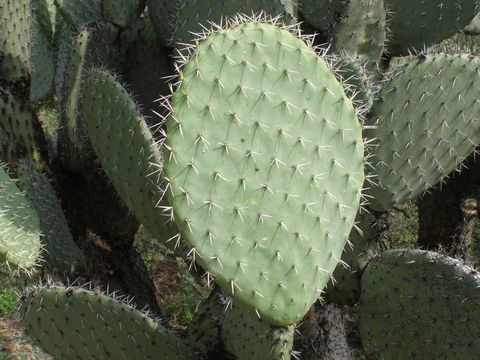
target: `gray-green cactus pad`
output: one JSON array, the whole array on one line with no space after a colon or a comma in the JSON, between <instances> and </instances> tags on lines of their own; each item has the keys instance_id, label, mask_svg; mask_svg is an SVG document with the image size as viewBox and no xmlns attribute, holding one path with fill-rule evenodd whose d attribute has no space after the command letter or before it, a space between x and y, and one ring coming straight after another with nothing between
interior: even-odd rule
<instances>
[{"instance_id":1,"label":"gray-green cactus pad","mask_svg":"<svg viewBox=\"0 0 480 360\"><path fill-rule=\"evenodd\" d=\"M468 26L463 29L464 33L471 35L480 35L480 13L475 16L475 17L472 21Z\"/></svg>"},{"instance_id":2,"label":"gray-green cactus pad","mask_svg":"<svg viewBox=\"0 0 480 360\"><path fill-rule=\"evenodd\" d=\"M226 310L222 323L221 330L221 337L227 351L234 355L237 360L290 360L293 345L294 325L287 326L276 326L260 319L254 310L247 309L240 305L233 305L231 309Z\"/></svg>"},{"instance_id":3,"label":"gray-green cactus pad","mask_svg":"<svg viewBox=\"0 0 480 360\"><path fill-rule=\"evenodd\" d=\"M24 194L18 188L13 180L9 176L4 169L0 166L0 267L6 266L9 270L20 270L29 271L38 264L42 248L40 241L40 227L38 218Z\"/></svg>"},{"instance_id":4,"label":"gray-green cactus pad","mask_svg":"<svg viewBox=\"0 0 480 360\"><path fill-rule=\"evenodd\" d=\"M169 219L164 212L161 201L163 194L161 186L162 182L162 168L163 162L162 155L143 117L138 111L137 106L130 95L123 87L116 78L106 71L94 71L84 78L80 111L87 133L96 155L100 161L104 170L121 198L139 221L143 224L152 235L159 240L166 241L176 234L175 228L167 223ZM165 244L174 248L177 244L173 241Z\"/></svg>"},{"instance_id":5,"label":"gray-green cactus pad","mask_svg":"<svg viewBox=\"0 0 480 360\"><path fill-rule=\"evenodd\" d=\"M347 54L353 58L357 58L364 62L368 70L373 71L377 70L379 62L384 50L384 45L386 37L386 11L384 5L384 0L350 0L343 10L341 20L333 27L332 44L332 50L338 54Z\"/></svg>"},{"instance_id":6,"label":"gray-green cactus pad","mask_svg":"<svg viewBox=\"0 0 480 360\"><path fill-rule=\"evenodd\" d=\"M296 8L291 0L230 0L226 1L212 0L148 0L148 7L150 16L157 32L157 36L167 45L173 46L177 43L190 43L196 37L191 33L200 33L204 31L203 26L207 28L211 27L210 22L218 24L225 22L225 18L240 13L248 15L263 12L271 16L284 16L284 21L288 22L296 17Z\"/></svg>"},{"instance_id":7,"label":"gray-green cactus pad","mask_svg":"<svg viewBox=\"0 0 480 360\"><path fill-rule=\"evenodd\" d=\"M32 43L31 38L32 10L30 0L2 0L0 7L0 57L1 61L0 72L0 77L8 81L12 81L23 77L28 79L30 72L30 52Z\"/></svg>"},{"instance_id":8,"label":"gray-green cactus pad","mask_svg":"<svg viewBox=\"0 0 480 360\"><path fill-rule=\"evenodd\" d=\"M6 89L0 88L0 159L3 161L15 161L21 158L26 158L32 160L38 159L39 155L36 145L34 123L35 119L33 113L24 104L19 101Z\"/></svg>"},{"instance_id":9,"label":"gray-green cactus pad","mask_svg":"<svg viewBox=\"0 0 480 360\"><path fill-rule=\"evenodd\" d=\"M438 43L451 36L456 32L460 31L469 24L475 15L480 9L480 2L477 0L457 0L453 1L437 0L422 0L418 1L413 4L404 0L385 0L385 5L390 15L388 19L389 35L390 39L388 44L391 54L396 56L408 54L411 49L421 50L426 46Z\"/></svg>"},{"instance_id":10,"label":"gray-green cactus pad","mask_svg":"<svg viewBox=\"0 0 480 360\"><path fill-rule=\"evenodd\" d=\"M168 119L164 169L168 186L167 197L173 208L177 225L199 261L225 291L241 302L257 309L262 318L283 326L298 321L319 296L339 260L359 206L361 188L364 180L363 167L364 152L360 126L351 101L346 96L341 85L322 59L300 39L286 31L266 23L245 23L211 34L201 45L182 70L182 82L172 98L172 113Z\"/></svg>"},{"instance_id":11,"label":"gray-green cactus pad","mask_svg":"<svg viewBox=\"0 0 480 360\"><path fill-rule=\"evenodd\" d=\"M25 191L27 197L30 201L39 218L42 235L42 243L45 249L45 259L54 268L62 271L73 272L84 263L84 258L82 253L75 243L70 232L67 222L59 201L51 184L47 176L43 173L36 171L28 162L24 162L20 166L18 170L21 189Z\"/></svg>"},{"instance_id":12,"label":"gray-green cactus pad","mask_svg":"<svg viewBox=\"0 0 480 360\"><path fill-rule=\"evenodd\" d=\"M27 334L34 339L37 344L56 359L75 360L105 360L110 359L137 360L158 359L170 360L174 359L181 360L193 359L190 350L181 340L168 332L160 323L156 322L141 312L124 303L104 295L97 291L89 291L81 288L54 286L32 288L22 299L22 304L20 310Z\"/></svg>"},{"instance_id":13,"label":"gray-green cactus pad","mask_svg":"<svg viewBox=\"0 0 480 360\"><path fill-rule=\"evenodd\" d=\"M419 250L397 250L386 251L369 264L362 277L362 293L359 308L359 323L363 347L367 353L375 358L390 360L458 359L467 360L478 359L480 352L480 313L478 303L480 296L480 276L478 272L456 260L436 253Z\"/></svg>"},{"instance_id":14,"label":"gray-green cactus pad","mask_svg":"<svg viewBox=\"0 0 480 360\"><path fill-rule=\"evenodd\" d=\"M377 140L371 160L378 185L369 190L372 197L370 206L377 210L387 210L392 206L416 197L429 188L437 184L457 168L466 157L470 155L480 140L480 103L479 99L480 83L480 58L464 54L459 55L427 54L409 61L392 73L391 79L380 91L378 100L374 104L366 124L377 128L365 130L365 137Z\"/></svg>"}]
</instances>

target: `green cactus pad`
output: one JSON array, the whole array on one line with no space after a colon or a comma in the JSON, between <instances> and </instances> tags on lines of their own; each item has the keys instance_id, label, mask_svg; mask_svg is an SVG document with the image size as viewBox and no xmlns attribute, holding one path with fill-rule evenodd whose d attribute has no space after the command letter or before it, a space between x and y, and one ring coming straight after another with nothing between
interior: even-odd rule
<instances>
[{"instance_id":1,"label":"green cactus pad","mask_svg":"<svg viewBox=\"0 0 480 360\"><path fill-rule=\"evenodd\" d=\"M102 0L54 0L59 12L66 23L67 23L78 29L83 28L88 25L103 20L102 4Z\"/></svg>"},{"instance_id":2,"label":"green cactus pad","mask_svg":"<svg viewBox=\"0 0 480 360\"><path fill-rule=\"evenodd\" d=\"M286 325L298 321L319 296L339 260L359 206L360 190L364 180L363 167L364 152L360 125L351 102L346 96L341 85L322 59L300 39L287 31L266 23L244 23L212 34L198 45L198 49L184 67L181 76L182 82L172 98L172 113L168 118L164 168L168 200L173 207L177 226L191 247L197 261L211 273L214 279L229 295L258 310L262 318L279 325Z\"/></svg>"},{"instance_id":3,"label":"green cactus pad","mask_svg":"<svg viewBox=\"0 0 480 360\"><path fill-rule=\"evenodd\" d=\"M347 55L340 57L336 57L334 63L334 67L336 71L336 75L340 77L345 89L346 94L357 103L357 106L363 107L367 112L371 109L376 91L375 87L371 78L368 74L363 63L357 59L352 58Z\"/></svg>"},{"instance_id":4,"label":"green cactus pad","mask_svg":"<svg viewBox=\"0 0 480 360\"><path fill-rule=\"evenodd\" d=\"M48 353L56 359L75 360L96 360L116 359L120 360L173 359L182 360L193 359L191 352L181 340L168 332L160 323L156 322L143 313L124 303L104 295L97 291L89 291L81 288L54 286L33 288L23 299L20 310L27 334Z\"/></svg>"},{"instance_id":5,"label":"green cactus pad","mask_svg":"<svg viewBox=\"0 0 480 360\"><path fill-rule=\"evenodd\" d=\"M241 13L249 15L253 13L258 13L262 11L268 15L273 16L284 16L285 23L296 18L296 8L290 0L257 0L253 1L237 0L222 1L214 0L202 0L201 2L194 0L148 0L148 5L149 13L160 40L167 45L173 46L177 43L190 43L194 38L193 33L200 33L204 31L202 26L210 27L209 23L213 22L217 24L224 22L226 17Z\"/></svg>"},{"instance_id":6,"label":"green cactus pad","mask_svg":"<svg viewBox=\"0 0 480 360\"><path fill-rule=\"evenodd\" d=\"M30 60L31 66L31 76L30 99L31 101L35 102L47 99L49 96L53 95L54 91L55 66L54 61L53 52L48 41L42 31L35 31L32 38L33 43Z\"/></svg>"},{"instance_id":7,"label":"green cactus pad","mask_svg":"<svg viewBox=\"0 0 480 360\"><path fill-rule=\"evenodd\" d=\"M360 283L362 273L367 264L368 260L378 253L378 247L375 238L378 234L377 230L374 226L376 220L375 216L367 213L357 214L356 220L361 233L356 230L352 230L349 239L350 245L345 247L344 252L341 259L344 266L338 265L333 274L333 278L326 288L325 295L325 299L330 302L340 305L353 305L358 302L360 295Z\"/></svg>"},{"instance_id":8,"label":"green cactus pad","mask_svg":"<svg viewBox=\"0 0 480 360\"><path fill-rule=\"evenodd\" d=\"M321 31L326 33L330 33L331 29L335 24L339 15L343 12L344 8L348 1L349 0L301 0L299 4L300 9L305 18L312 26Z\"/></svg>"},{"instance_id":9,"label":"green cactus pad","mask_svg":"<svg viewBox=\"0 0 480 360\"><path fill-rule=\"evenodd\" d=\"M84 258L82 253L75 243L69 230L67 222L59 201L51 184L46 175L35 170L28 162L24 162L20 166L18 170L20 186L31 203L39 218L42 235L42 243L46 251L45 258L50 265L56 269L67 272L73 272L84 264Z\"/></svg>"},{"instance_id":10,"label":"green cactus pad","mask_svg":"<svg viewBox=\"0 0 480 360\"><path fill-rule=\"evenodd\" d=\"M38 263L42 248L40 241L40 230L39 221L30 203L22 192L18 188L13 180L9 176L4 169L0 166L0 267L6 266L8 270L20 270L30 272Z\"/></svg>"},{"instance_id":11,"label":"green cactus pad","mask_svg":"<svg viewBox=\"0 0 480 360\"><path fill-rule=\"evenodd\" d=\"M0 160L13 162L21 158L25 158L33 160L38 159L39 155L35 142L34 116L30 110L25 108L23 104L18 101L9 91L0 87Z\"/></svg>"},{"instance_id":12,"label":"green cactus pad","mask_svg":"<svg viewBox=\"0 0 480 360\"><path fill-rule=\"evenodd\" d=\"M96 25L80 31L75 37L73 41L65 71L65 77L63 81L63 87L59 95L61 99L62 107L61 125L58 142L60 148L62 161L64 165L73 171L81 171L92 159L92 152L85 133L83 126L79 120L78 109L81 92L82 77L86 68L107 66L115 62L118 57L113 45L117 39L118 31L113 25L106 23L100 23Z\"/></svg>"},{"instance_id":13,"label":"green cactus pad","mask_svg":"<svg viewBox=\"0 0 480 360\"><path fill-rule=\"evenodd\" d=\"M33 8L34 13L36 22L38 25L40 30L43 34L49 44L53 45L56 37L55 35L56 31L57 19L58 12L53 0L32 0Z\"/></svg>"},{"instance_id":14,"label":"green cactus pad","mask_svg":"<svg viewBox=\"0 0 480 360\"><path fill-rule=\"evenodd\" d=\"M390 38L388 45L391 54L395 56L407 55L411 49L421 50L426 46L438 43L459 31L469 24L475 15L480 9L480 2L477 0L458 0L454 1L436 0L425 0L416 2L414 7L411 3L404 0L385 0L385 5L389 12L388 23Z\"/></svg>"},{"instance_id":15,"label":"green cactus pad","mask_svg":"<svg viewBox=\"0 0 480 360\"><path fill-rule=\"evenodd\" d=\"M373 209L383 211L395 205L414 198L432 186L438 183L458 167L465 158L472 153L476 144L480 143L480 103L478 99L480 75L480 58L467 55L459 55L431 54L415 58L406 64L398 67L393 73L390 80L379 93L379 100L375 102L366 124L377 128L365 130L365 137L378 140L371 160L378 185L368 191L373 198L370 205Z\"/></svg>"},{"instance_id":16,"label":"green cactus pad","mask_svg":"<svg viewBox=\"0 0 480 360\"><path fill-rule=\"evenodd\" d=\"M234 355L237 360L289 360L293 346L294 328L294 324L287 327L273 325L259 318L255 311L247 309L239 305L233 305L231 309L226 310L222 323L221 336L224 344L227 351Z\"/></svg>"},{"instance_id":17,"label":"green cactus pad","mask_svg":"<svg viewBox=\"0 0 480 360\"><path fill-rule=\"evenodd\" d=\"M384 7L384 0L351 0L345 7L340 21L336 23L333 29L332 42L332 50L338 54L346 54L365 63L367 69L373 72L377 70L380 59L383 53L386 36L386 11Z\"/></svg>"},{"instance_id":18,"label":"green cactus pad","mask_svg":"<svg viewBox=\"0 0 480 360\"><path fill-rule=\"evenodd\" d=\"M28 78L30 73L30 62L29 64L31 45L31 35L32 13L30 0L2 0L0 7L0 78L8 81L12 81L21 78Z\"/></svg>"},{"instance_id":19,"label":"green cactus pad","mask_svg":"<svg viewBox=\"0 0 480 360\"><path fill-rule=\"evenodd\" d=\"M456 260L436 253L419 250L401 250L397 249L385 252L369 264L362 277L362 291L359 309L359 324L363 347L370 357L388 360L461 359L477 359L480 352L480 315L478 305L480 294L480 276L478 272Z\"/></svg>"},{"instance_id":20,"label":"green cactus pad","mask_svg":"<svg viewBox=\"0 0 480 360\"><path fill-rule=\"evenodd\" d=\"M162 194L161 188L162 178L161 174L163 161L161 153L135 103L128 92L121 85L114 76L105 71L94 71L84 78L83 95L80 108L81 116L93 148L104 170L121 198L136 217L154 237L161 241L165 241L171 238L175 231L173 226L166 224L169 219L165 215L161 202ZM165 244L173 249L177 243L170 242Z\"/></svg>"}]
</instances>

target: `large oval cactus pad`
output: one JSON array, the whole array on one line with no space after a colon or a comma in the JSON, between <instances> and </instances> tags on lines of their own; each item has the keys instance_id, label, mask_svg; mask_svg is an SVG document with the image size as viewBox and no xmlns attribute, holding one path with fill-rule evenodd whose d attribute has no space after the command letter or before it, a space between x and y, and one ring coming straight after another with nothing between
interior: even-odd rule
<instances>
[{"instance_id":1,"label":"large oval cactus pad","mask_svg":"<svg viewBox=\"0 0 480 360\"><path fill-rule=\"evenodd\" d=\"M76 287L49 286L30 289L29 293L23 297L23 302L20 310L27 334L31 337L48 353L57 359L74 360L136 359L141 360L154 359L170 359L185 360L192 359L191 352L183 341L171 334L160 324L127 304L114 299L97 291L91 291Z\"/></svg>"},{"instance_id":2,"label":"large oval cactus pad","mask_svg":"<svg viewBox=\"0 0 480 360\"><path fill-rule=\"evenodd\" d=\"M363 346L368 355L375 354L375 358L388 360L461 359L469 360L477 359L480 352L480 315L478 304L480 293L480 277L477 271L464 265L459 261L437 253L418 250L408 250L396 249L387 251L370 263L362 276L362 291L359 308L359 325Z\"/></svg>"},{"instance_id":3,"label":"large oval cactus pad","mask_svg":"<svg viewBox=\"0 0 480 360\"><path fill-rule=\"evenodd\" d=\"M466 157L470 155L480 140L480 104L479 100L480 88L480 58L464 54L459 55L433 54L419 57L399 66L393 73L390 80L379 93L379 100L375 101L367 122L372 128L365 131L365 137L376 139L377 144L372 160L379 185L371 189L370 194L373 198L370 206L377 210L384 211L395 205L416 197L426 190L435 185L457 168Z\"/></svg>"},{"instance_id":4,"label":"large oval cactus pad","mask_svg":"<svg viewBox=\"0 0 480 360\"><path fill-rule=\"evenodd\" d=\"M364 179L363 168L364 151L360 125L351 102L346 96L341 85L322 59L300 39L287 31L266 23L244 23L212 34L203 41L183 69L182 83L172 98L172 113L167 121L167 135L164 172L170 189L167 193L181 232L192 247L197 260L211 273L223 289L243 303L255 308L265 318L274 324L285 325L298 321L320 295L340 257L359 205L361 188Z\"/></svg>"}]
</instances>

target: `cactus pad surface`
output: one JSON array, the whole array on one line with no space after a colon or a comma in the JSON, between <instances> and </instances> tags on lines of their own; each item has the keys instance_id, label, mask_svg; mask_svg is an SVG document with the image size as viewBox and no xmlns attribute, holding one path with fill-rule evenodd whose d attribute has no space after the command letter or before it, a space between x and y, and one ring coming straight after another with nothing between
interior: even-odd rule
<instances>
[{"instance_id":1,"label":"cactus pad surface","mask_svg":"<svg viewBox=\"0 0 480 360\"><path fill-rule=\"evenodd\" d=\"M436 253L419 250L405 250L397 249L387 251L370 263L362 276L362 291L359 309L359 320L362 343L367 354L386 360L421 359L476 359L480 351L480 315L478 304L480 293L480 276L478 272L456 260Z\"/></svg>"},{"instance_id":2,"label":"cactus pad surface","mask_svg":"<svg viewBox=\"0 0 480 360\"><path fill-rule=\"evenodd\" d=\"M200 43L197 51L182 69L181 84L173 96L171 105L173 110L167 121L167 134L164 169L168 200L173 207L177 225L191 248L196 260L210 272L213 277L228 294L258 311L263 318L276 324L285 325L298 321L320 294L339 260L359 206L361 188L364 180L363 167L364 152L360 125L351 101L322 58L301 40L287 31L270 24L251 22L213 33Z\"/></svg>"}]
</instances>

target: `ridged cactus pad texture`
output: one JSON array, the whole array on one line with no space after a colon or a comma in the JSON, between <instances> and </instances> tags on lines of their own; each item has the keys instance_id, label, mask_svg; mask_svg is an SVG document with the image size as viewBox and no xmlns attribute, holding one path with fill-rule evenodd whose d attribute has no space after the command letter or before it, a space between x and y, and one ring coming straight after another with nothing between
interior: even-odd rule
<instances>
[{"instance_id":1,"label":"ridged cactus pad texture","mask_svg":"<svg viewBox=\"0 0 480 360\"><path fill-rule=\"evenodd\" d=\"M182 341L171 334L159 323L125 303L120 302L97 291L91 291L80 288L49 285L45 287L34 288L22 298L22 304L20 309L27 334L35 340L45 351L56 359L75 360L137 359L142 360L150 359L179 360L193 359L189 349Z\"/></svg>"},{"instance_id":2,"label":"ridged cactus pad texture","mask_svg":"<svg viewBox=\"0 0 480 360\"><path fill-rule=\"evenodd\" d=\"M286 326L276 326L260 319L256 313L252 310L239 305L235 305L230 309L226 310L222 323L221 335L227 351L234 355L237 360L289 360L291 357L291 353L293 345L294 329L294 325Z\"/></svg>"},{"instance_id":3,"label":"ridged cactus pad texture","mask_svg":"<svg viewBox=\"0 0 480 360\"><path fill-rule=\"evenodd\" d=\"M0 267L5 267L11 270L22 270L27 272L33 269L37 265L42 249L40 238L40 227L38 217L32 208L30 203L4 169L0 166Z\"/></svg>"},{"instance_id":4,"label":"ridged cactus pad texture","mask_svg":"<svg viewBox=\"0 0 480 360\"><path fill-rule=\"evenodd\" d=\"M362 293L359 308L359 323L363 346L368 355L387 360L461 359L470 360L477 359L480 352L480 313L478 305L480 294L480 276L478 272L456 260L436 253L419 250L400 250L396 249L385 252L369 264L362 277Z\"/></svg>"},{"instance_id":5,"label":"ridged cactus pad texture","mask_svg":"<svg viewBox=\"0 0 480 360\"><path fill-rule=\"evenodd\" d=\"M39 218L42 240L45 250L44 259L55 269L67 272L73 272L83 265L85 260L82 253L75 243L71 234L59 200L47 176L35 170L29 162L23 162L19 167L18 171L19 175L19 184L22 189L31 203Z\"/></svg>"},{"instance_id":6,"label":"ridged cactus pad texture","mask_svg":"<svg viewBox=\"0 0 480 360\"><path fill-rule=\"evenodd\" d=\"M385 5L391 15L388 20L388 25L390 34L389 49L392 55L407 55L410 49L422 50L425 46L433 45L451 36L469 24L474 17L480 10L480 2L477 0L421 0L416 2L414 6L410 3L404 0L385 0Z\"/></svg>"},{"instance_id":7,"label":"ridged cactus pad texture","mask_svg":"<svg viewBox=\"0 0 480 360\"><path fill-rule=\"evenodd\" d=\"M167 121L167 139L165 143L164 166L168 200L173 207L177 225L192 248L191 252L228 294L258 311L262 318L279 325L297 322L319 296L338 262L358 209L364 177L363 170L364 150L359 123L351 101L322 58L292 33L268 23L247 22L213 33L200 43L182 70L181 83L172 98L172 112Z\"/></svg>"},{"instance_id":8,"label":"ridged cactus pad texture","mask_svg":"<svg viewBox=\"0 0 480 360\"><path fill-rule=\"evenodd\" d=\"M8 81L12 81L23 77L28 78L30 71L30 64L29 64L31 44L31 25L33 21L31 4L29 0L2 0L0 7L0 57L1 61L0 72L0 77Z\"/></svg>"},{"instance_id":9,"label":"ridged cactus pad texture","mask_svg":"<svg viewBox=\"0 0 480 360\"><path fill-rule=\"evenodd\" d=\"M480 103L478 95L480 88L480 58L464 54L458 55L433 54L420 56L397 68L393 73L389 82L383 87L366 124L377 128L365 130L366 137L378 140L372 159L378 185L369 191L373 197L370 206L377 210L387 210L392 206L414 198L432 186L438 183L460 165L480 141Z\"/></svg>"},{"instance_id":10,"label":"ridged cactus pad texture","mask_svg":"<svg viewBox=\"0 0 480 360\"><path fill-rule=\"evenodd\" d=\"M161 153L152 136L145 121L132 98L115 77L105 71L94 71L84 78L80 110L91 144L105 172L121 198L136 217L156 239L166 241L172 237L171 228L166 223L169 219L160 207L162 178L161 174L163 161ZM177 243L166 244L174 247Z\"/></svg>"},{"instance_id":11,"label":"ridged cactus pad texture","mask_svg":"<svg viewBox=\"0 0 480 360\"><path fill-rule=\"evenodd\" d=\"M148 7L151 18L160 39L167 45L173 46L177 43L186 43L190 42L195 38L192 33L199 33L203 31L202 25L210 28L209 22L220 24L227 17L240 13L249 14L263 12L271 16L283 16L286 22L296 17L296 8L293 1L289 0L230 0L226 1L210 0L148 0Z\"/></svg>"}]
</instances>

